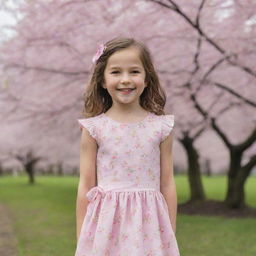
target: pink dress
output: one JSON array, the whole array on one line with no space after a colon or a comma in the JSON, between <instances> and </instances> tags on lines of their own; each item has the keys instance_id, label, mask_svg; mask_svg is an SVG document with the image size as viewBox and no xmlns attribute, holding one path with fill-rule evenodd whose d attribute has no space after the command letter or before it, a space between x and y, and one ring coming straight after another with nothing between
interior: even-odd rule
<instances>
[{"instance_id":1,"label":"pink dress","mask_svg":"<svg viewBox=\"0 0 256 256\"><path fill-rule=\"evenodd\" d=\"M150 112L141 122L121 123L114 120L103 113L97 116L78 120L81 126L87 129L92 137L96 140L98 145L97 160L97 186L91 189L86 195L89 202L77 246L75 256L180 256L175 235L172 228L168 213L167 204L160 190L160 144L170 133L174 124L174 115L156 115Z\"/></svg>"}]
</instances>

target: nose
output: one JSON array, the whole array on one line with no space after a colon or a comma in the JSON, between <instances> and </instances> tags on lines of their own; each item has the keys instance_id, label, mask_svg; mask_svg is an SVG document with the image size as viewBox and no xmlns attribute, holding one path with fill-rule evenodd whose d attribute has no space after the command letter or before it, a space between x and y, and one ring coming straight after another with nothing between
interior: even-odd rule
<instances>
[{"instance_id":1,"label":"nose","mask_svg":"<svg viewBox=\"0 0 256 256\"><path fill-rule=\"evenodd\" d=\"M126 84L130 82L130 79L129 74L128 74L124 72L121 77L121 83L125 83Z\"/></svg>"}]
</instances>

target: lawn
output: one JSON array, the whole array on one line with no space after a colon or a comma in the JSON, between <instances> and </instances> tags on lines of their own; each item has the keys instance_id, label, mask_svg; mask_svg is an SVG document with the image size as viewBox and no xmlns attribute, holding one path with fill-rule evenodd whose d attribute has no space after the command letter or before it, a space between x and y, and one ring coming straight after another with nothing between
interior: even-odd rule
<instances>
[{"instance_id":1,"label":"lawn","mask_svg":"<svg viewBox=\"0 0 256 256\"><path fill-rule=\"evenodd\" d=\"M27 177L0 177L0 203L9 207L14 223L14 229L18 240L19 250L19 256L70 256L74 255L76 241L75 238L75 210L76 190L78 181L78 177L48 177L42 176L36 177L36 184L32 186L27 184ZM231 219L219 217L210 217L178 215L177 220L177 238L180 249L181 256L256 256L256 219ZM217 176L219 177L204 177L203 181L207 194L208 198L217 199L224 199L226 178ZM186 201L189 194L187 179L185 176L176 176L176 182L178 199L179 203ZM246 185L246 201L252 206L256 207L256 177L250 177Z\"/></svg>"}]
</instances>

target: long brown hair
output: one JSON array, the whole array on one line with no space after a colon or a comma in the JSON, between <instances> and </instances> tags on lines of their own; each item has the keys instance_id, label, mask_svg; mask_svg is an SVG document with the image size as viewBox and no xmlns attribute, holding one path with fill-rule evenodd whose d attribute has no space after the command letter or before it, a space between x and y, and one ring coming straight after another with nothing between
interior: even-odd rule
<instances>
[{"instance_id":1,"label":"long brown hair","mask_svg":"<svg viewBox=\"0 0 256 256\"><path fill-rule=\"evenodd\" d=\"M118 51L129 47L134 46L138 48L140 52L140 58L144 67L146 75L145 82L147 85L144 90L140 97L140 105L147 111L152 112L158 115L164 114L164 108L166 101L166 95L160 84L158 76L153 65L152 58L150 53L147 47L142 43L132 38L122 38L118 37L113 39L109 41L105 44L105 49L99 59L96 61L89 84L85 91L84 98L85 103L84 106L84 113L85 117L90 117L95 116L107 111L112 105L112 99L107 90L103 88L104 76L104 71L106 67L108 59L112 54Z\"/></svg>"}]
</instances>

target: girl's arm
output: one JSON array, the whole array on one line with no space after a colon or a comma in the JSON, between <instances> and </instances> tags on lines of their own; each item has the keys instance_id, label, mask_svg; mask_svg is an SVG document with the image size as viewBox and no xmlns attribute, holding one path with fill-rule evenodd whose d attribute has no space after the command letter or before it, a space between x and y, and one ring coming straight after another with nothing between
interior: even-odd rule
<instances>
[{"instance_id":1,"label":"girl's arm","mask_svg":"<svg viewBox=\"0 0 256 256\"><path fill-rule=\"evenodd\" d=\"M169 214L170 219L171 223L174 233L176 233L176 224L177 206L177 202L176 187L174 179L173 170L173 157L172 152L173 136L173 132L171 132L168 136L160 145L160 166L161 170L160 183L160 190L164 197L167 203Z\"/></svg>"},{"instance_id":2,"label":"girl's arm","mask_svg":"<svg viewBox=\"0 0 256 256\"><path fill-rule=\"evenodd\" d=\"M87 129L83 129L81 137L80 150L80 176L77 194L76 209L76 226L77 242L80 235L82 225L86 212L88 203L89 203L86 197L86 193L93 187L96 185L96 165L97 149L97 145L96 141L89 133Z\"/></svg>"}]
</instances>

